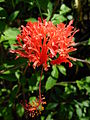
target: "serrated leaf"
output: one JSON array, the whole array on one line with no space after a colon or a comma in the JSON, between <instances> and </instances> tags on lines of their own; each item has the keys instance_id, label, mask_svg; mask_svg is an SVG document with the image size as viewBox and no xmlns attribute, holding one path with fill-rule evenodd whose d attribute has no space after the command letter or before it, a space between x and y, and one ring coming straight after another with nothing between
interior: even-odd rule
<instances>
[{"instance_id":1,"label":"serrated leaf","mask_svg":"<svg viewBox=\"0 0 90 120\"><path fill-rule=\"evenodd\" d=\"M47 80L46 82L45 89L48 90L52 88L52 86L53 88L56 83L56 80L50 76Z\"/></svg>"},{"instance_id":2,"label":"serrated leaf","mask_svg":"<svg viewBox=\"0 0 90 120\"><path fill-rule=\"evenodd\" d=\"M19 13L19 11L17 11L13 12L9 17L9 20L12 21L14 21L18 15Z\"/></svg>"}]
</instances>

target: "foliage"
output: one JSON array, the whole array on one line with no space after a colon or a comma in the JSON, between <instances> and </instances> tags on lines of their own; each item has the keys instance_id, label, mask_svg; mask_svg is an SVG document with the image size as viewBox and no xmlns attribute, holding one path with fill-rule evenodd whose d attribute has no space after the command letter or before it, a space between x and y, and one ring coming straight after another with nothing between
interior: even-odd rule
<instances>
[{"instance_id":1,"label":"foliage","mask_svg":"<svg viewBox=\"0 0 90 120\"><path fill-rule=\"evenodd\" d=\"M90 27L89 25L90 21L89 10L90 4L88 0L86 0L83 2L80 0L72 0L68 2L67 0L53 0L55 1L49 0L10 0L0 0L0 120L22 120L31 119L25 111L21 104L21 100L27 99L27 101L35 99L38 94L40 75L41 68L40 67L34 70L32 66L28 66L27 59L21 58L15 59L16 55L9 52L11 48L12 49L16 48L12 45L17 43L16 37L20 32L20 25L26 25L27 21L31 21L33 22L37 21L37 18L40 17L45 19L50 20L56 25L62 22L67 24L70 20L74 19L74 25L79 31L75 36L74 40L76 43L77 51L76 51L70 55L79 59L83 59L84 60L73 62L73 67L69 68L67 64L54 65L50 67L48 71L44 71L41 81L42 83L42 92L46 99L47 104L44 106L45 110L40 114L42 115L35 116L35 119L40 120L89 120L90 118L90 61L90 38L89 31Z\"/></svg>"}]
</instances>

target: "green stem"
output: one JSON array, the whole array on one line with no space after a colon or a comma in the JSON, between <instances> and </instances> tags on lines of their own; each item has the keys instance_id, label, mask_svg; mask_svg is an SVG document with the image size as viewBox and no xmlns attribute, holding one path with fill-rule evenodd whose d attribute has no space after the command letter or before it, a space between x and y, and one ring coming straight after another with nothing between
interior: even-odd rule
<instances>
[{"instance_id":1,"label":"green stem","mask_svg":"<svg viewBox=\"0 0 90 120\"><path fill-rule=\"evenodd\" d=\"M15 8L14 1L12 0L12 2L13 10Z\"/></svg>"},{"instance_id":2,"label":"green stem","mask_svg":"<svg viewBox=\"0 0 90 120\"><path fill-rule=\"evenodd\" d=\"M38 8L39 8L39 10L42 22L43 22L43 19L41 10L40 5L38 1L39 0L36 0Z\"/></svg>"}]
</instances>

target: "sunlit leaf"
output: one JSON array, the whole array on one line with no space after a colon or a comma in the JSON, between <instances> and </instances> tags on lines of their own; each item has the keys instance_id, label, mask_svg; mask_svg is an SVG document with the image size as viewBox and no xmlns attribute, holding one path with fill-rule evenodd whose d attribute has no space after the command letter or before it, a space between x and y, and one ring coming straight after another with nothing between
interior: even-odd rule
<instances>
[{"instance_id":1,"label":"sunlit leaf","mask_svg":"<svg viewBox=\"0 0 90 120\"><path fill-rule=\"evenodd\" d=\"M66 69L63 65L59 65L57 66L59 70L62 74L66 76Z\"/></svg>"},{"instance_id":2,"label":"sunlit leaf","mask_svg":"<svg viewBox=\"0 0 90 120\"><path fill-rule=\"evenodd\" d=\"M62 4L60 8L60 14L65 14L71 11L71 9L64 4Z\"/></svg>"},{"instance_id":3,"label":"sunlit leaf","mask_svg":"<svg viewBox=\"0 0 90 120\"><path fill-rule=\"evenodd\" d=\"M53 69L51 73L51 76L57 79L59 75L58 70L55 64L53 67L52 65L52 69Z\"/></svg>"},{"instance_id":4,"label":"sunlit leaf","mask_svg":"<svg viewBox=\"0 0 90 120\"><path fill-rule=\"evenodd\" d=\"M76 106L76 114L77 114L80 119L82 115L82 110L77 104Z\"/></svg>"},{"instance_id":5,"label":"sunlit leaf","mask_svg":"<svg viewBox=\"0 0 90 120\"><path fill-rule=\"evenodd\" d=\"M50 76L47 80L46 82L45 89L48 90L52 88L55 84L56 82L56 80Z\"/></svg>"},{"instance_id":6,"label":"sunlit leaf","mask_svg":"<svg viewBox=\"0 0 90 120\"><path fill-rule=\"evenodd\" d=\"M24 113L24 108L19 104L17 104L16 107L16 111L20 118L21 117L22 117Z\"/></svg>"},{"instance_id":7,"label":"sunlit leaf","mask_svg":"<svg viewBox=\"0 0 90 120\"><path fill-rule=\"evenodd\" d=\"M24 21L28 22L30 21L33 22L37 22L37 19L35 18L29 18Z\"/></svg>"}]
</instances>

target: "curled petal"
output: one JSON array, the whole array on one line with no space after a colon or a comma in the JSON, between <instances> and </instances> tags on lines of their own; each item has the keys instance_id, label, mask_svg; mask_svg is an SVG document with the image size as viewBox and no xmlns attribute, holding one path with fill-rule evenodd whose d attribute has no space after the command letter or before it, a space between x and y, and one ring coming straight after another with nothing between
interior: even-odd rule
<instances>
[{"instance_id":1,"label":"curled petal","mask_svg":"<svg viewBox=\"0 0 90 120\"><path fill-rule=\"evenodd\" d=\"M47 22L45 18L43 21L43 24L41 18L38 18L38 21L33 23L31 21L27 23L26 27L24 26L22 26L21 35L20 33L17 37L17 42L19 43L15 45L20 47L19 48L19 50L17 47L17 50L12 50L9 52L15 53L19 54L17 55L19 56L27 58L29 61L29 63L33 62L33 68L41 66L39 65L43 66L44 70L47 70L49 65L47 64L49 61L50 59L52 65L53 64L61 64L63 62L68 62L69 64L69 66L71 66L71 62L69 62L70 57L68 58L70 52L74 51L77 49L72 46L73 45L76 43L73 41L73 37L76 32L77 32L72 25L73 24L73 20L70 21L68 25L61 23L56 26L50 21ZM52 59L56 58L55 59L55 60Z\"/></svg>"}]
</instances>

